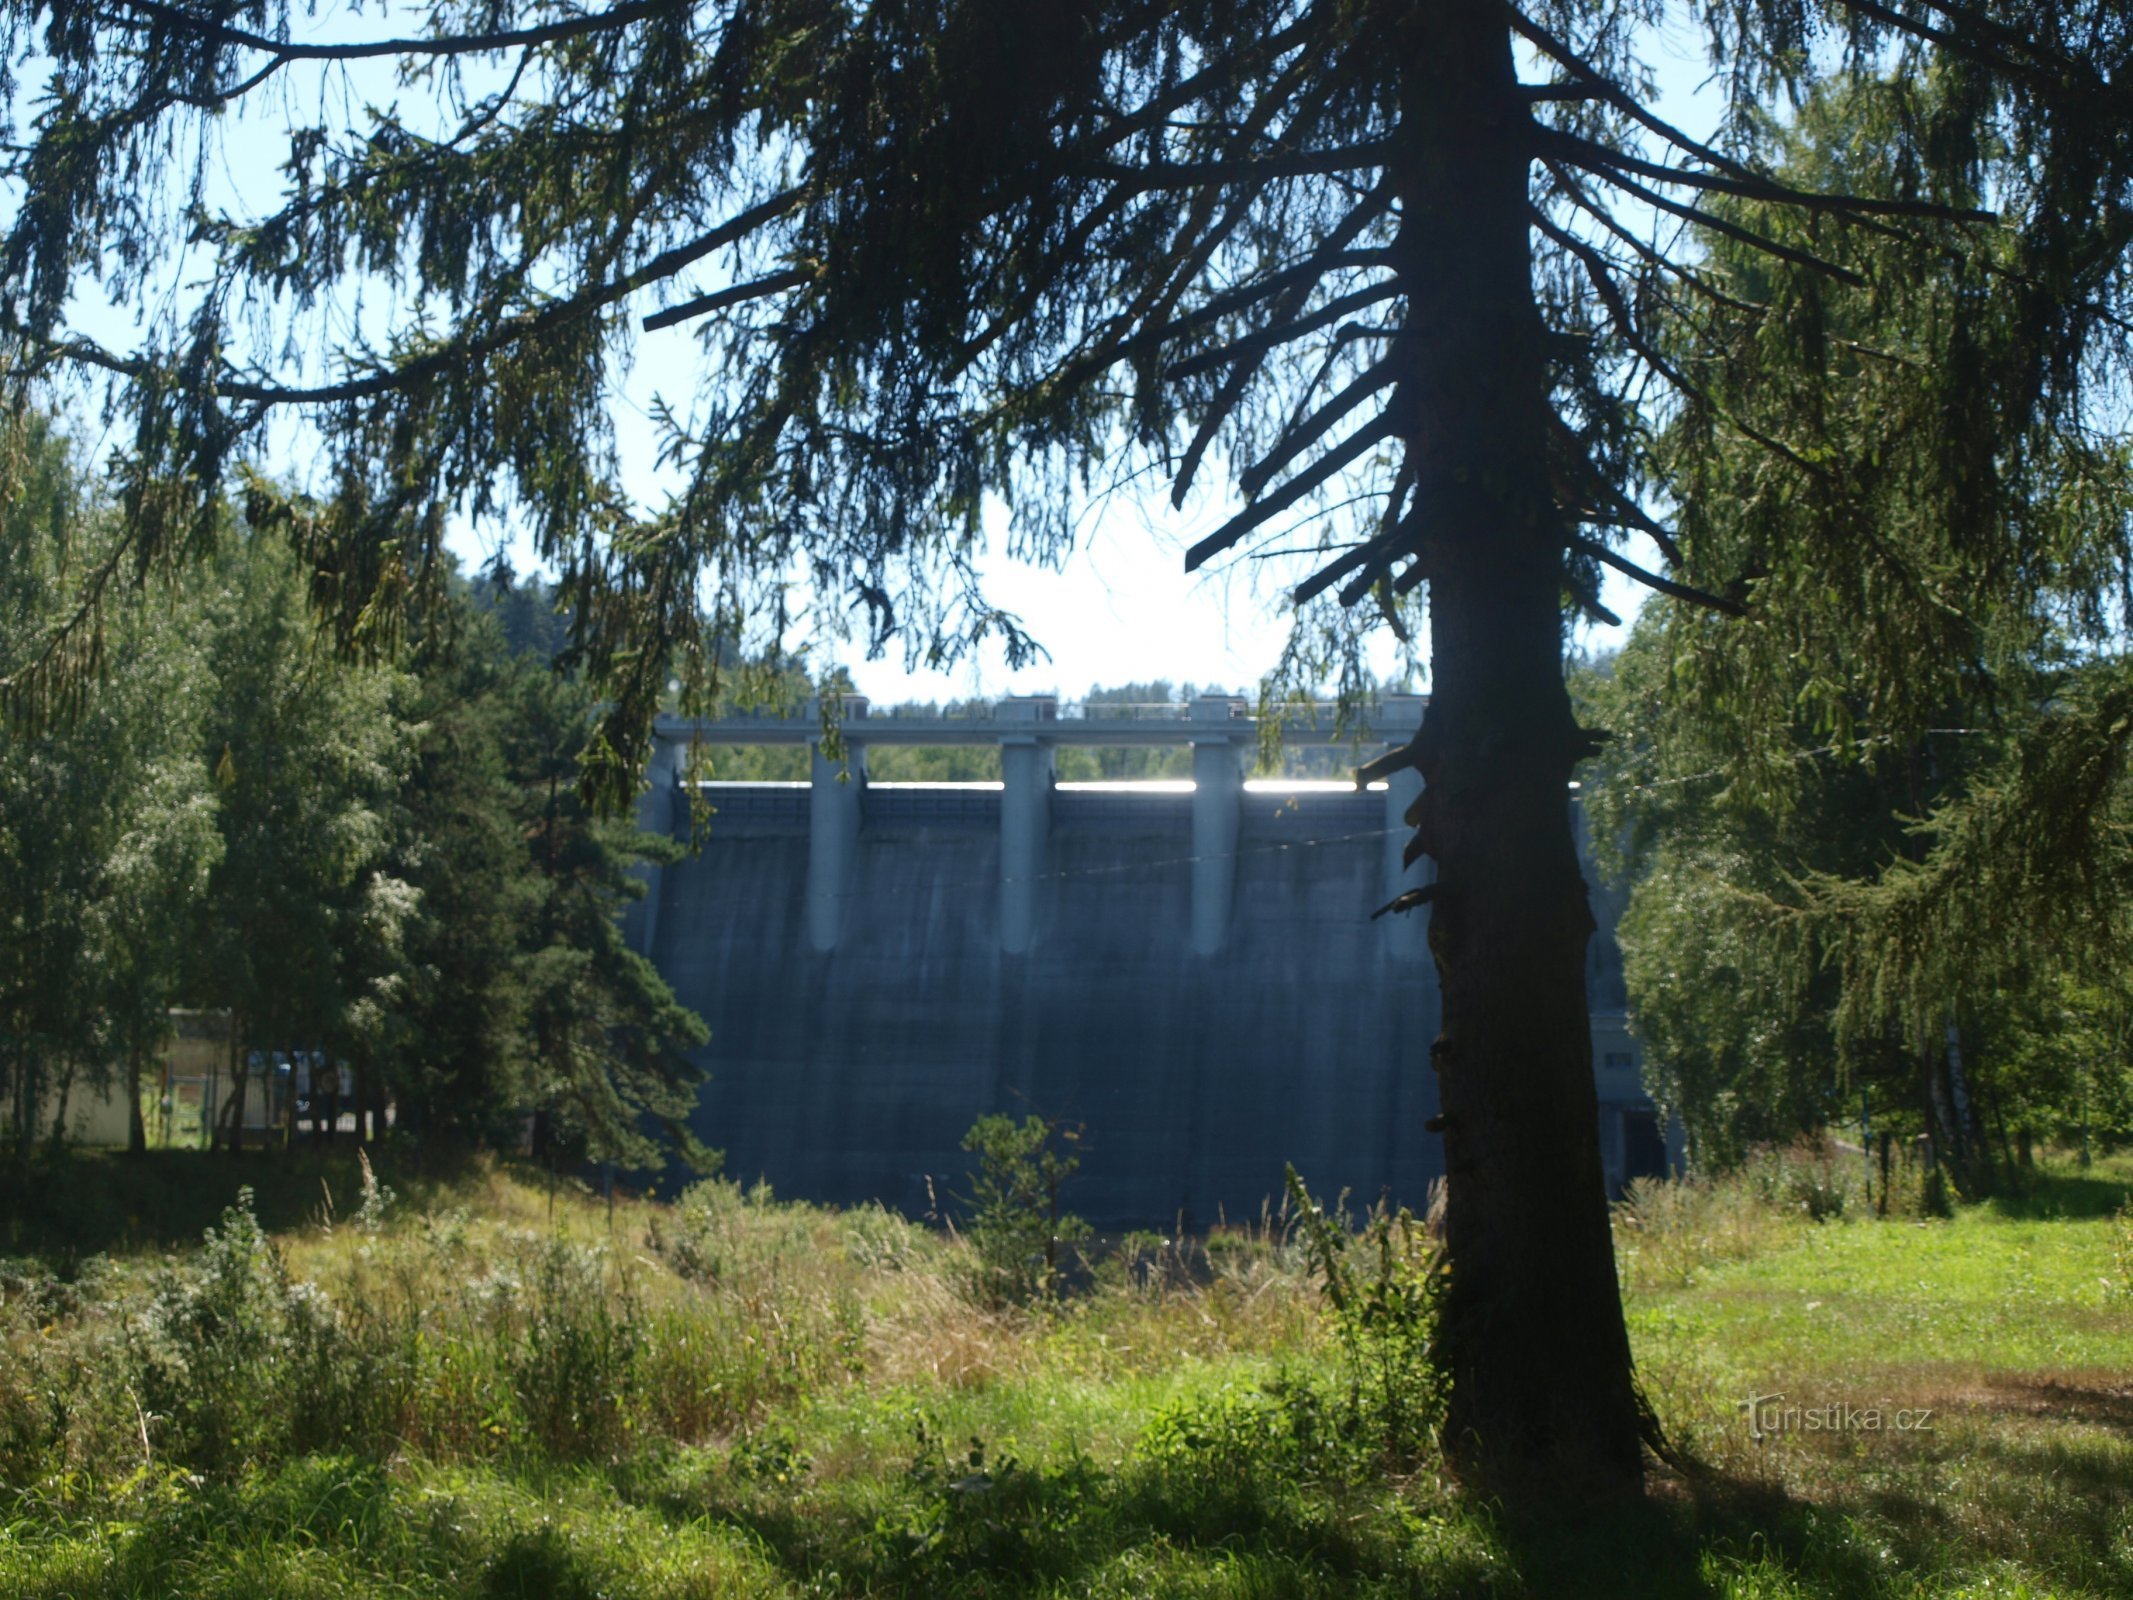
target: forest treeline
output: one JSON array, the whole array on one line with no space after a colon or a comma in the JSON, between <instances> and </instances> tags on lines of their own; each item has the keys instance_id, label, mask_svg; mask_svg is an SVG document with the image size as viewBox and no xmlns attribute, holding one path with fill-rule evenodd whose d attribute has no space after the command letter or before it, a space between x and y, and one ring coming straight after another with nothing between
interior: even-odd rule
<instances>
[{"instance_id":1,"label":"forest treeline","mask_svg":"<svg viewBox=\"0 0 2133 1600\"><path fill-rule=\"evenodd\" d=\"M639 887L630 869L679 847L588 809L579 792L597 701L583 678L557 666L566 631L545 588L496 571L443 585L443 599L352 655L321 639L305 572L288 541L226 517L209 558L177 579L105 585L81 645L94 656L72 700L0 733L0 1113L17 1155L60 1135L71 1099L133 1085L134 1142L142 1141L138 1085L157 1081L171 1006L227 1011L241 1049L318 1051L353 1068L360 1117L392 1105L399 1130L445 1139L516 1142L528 1113L546 1153L643 1167L665 1160L660 1135L702 1160L685 1127L699 1073L686 1055L706 1031L624 939L618 915ZM116 550L114 520L60 434L44 426L26 433L0 548L0 644L13 671L46 642Z\"/></svg>"}]
</instances>

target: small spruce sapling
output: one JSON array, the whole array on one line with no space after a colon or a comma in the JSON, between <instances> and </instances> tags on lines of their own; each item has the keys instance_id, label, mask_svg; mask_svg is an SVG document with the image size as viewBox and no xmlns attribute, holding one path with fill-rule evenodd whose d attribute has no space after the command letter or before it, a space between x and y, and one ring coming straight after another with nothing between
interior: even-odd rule
<instances>
[{"instance_id":1,"label":"small spruce sapling","mask_svg":"<svg viewBox=\"0 0 2133 1600\"><path fill-rule=\"evenodd\" d=\"M1091 1233L1086 1221L1061 1209L1060 1190L1079 1167L1079 1157L1068 1148L1079 1142L1082 1128L1032 1114L1019 1123L1002 1113L981 1117L964 1136L962 1148L977 1157L966 1202L970 1220L965 1230L978 1256L977 1295L986 1304L1001 1305L1056 1298L1061 1283L1063 1250L1077 1248Z\"/></svg>"}]
</instances>

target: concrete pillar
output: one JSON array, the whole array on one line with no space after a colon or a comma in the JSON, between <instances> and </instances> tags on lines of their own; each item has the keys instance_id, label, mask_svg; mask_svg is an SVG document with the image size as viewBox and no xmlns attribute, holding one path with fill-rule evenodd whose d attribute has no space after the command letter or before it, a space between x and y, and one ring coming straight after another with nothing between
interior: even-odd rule
<instances>
[{"instance_id":1,"label":"concrete pillar","mask_svg":"<svg viewBox=\"0 0 2133 1600\"><path fill-rule=\"evenodd\" d=\"M636 825L640 831L673 838L686 815L686 801L679 786L687 749L683 741L663 739L654 734L646 787L639 797L635 813ZM647 861L632 868L632 874L645 884L645 895L625 909L624 928L626 941L633 950L649 959L653 958L657 938L663 868Z\"/></svg>"},{"instance_id":2,"label":"concrete pillar","mask_svg":"<svg viewBox=\"0 0 2133 1600\"><path fill-rule=\"evenodd\" d=\"M1007 954L1026 954L1032 946L1042 878L1046 868L1054 753L1050 744L1042 741L1034 729L1029 734L1005 734L1001 740L1002 791L1000 821L999 891L1001 948ZM1041 723L1056 720L1056 700L1050 696L1004 700L996 710L999 721Z\"/></svg>"},{"instance_id":3,"label":"concrete pillar","mask_svg":"<svg viewBox=\"0 0 2133 1600\"><path fill-rule=\"evenodd\" d=\"M808 922L811 947L820 954L837 949L847 917L857 856L865 779L865 745L856 738L848 716L843 729L845 762L841 765L824 757L819 739L811 747L810 840L808 888Z\"/></svg>"},{"instance_id":4,"label":"concrete pillar","mask_svg":"<svg viewBox=\"0 0 2133 1600\"><path fill-rule=\"evenodd\" d=\"M1206 727L1206 736L1191 739L1194 757L1192 947L1196 954L1213 955L1223 949L1232 912L1242 805L1242 782L1245 753L1226 726L1218 735L1213 727ZM1232 696L1207 696L1194 701L1190 718L1194 724L1233 724L1245 702Z\"/></svg>"}]
</instances>

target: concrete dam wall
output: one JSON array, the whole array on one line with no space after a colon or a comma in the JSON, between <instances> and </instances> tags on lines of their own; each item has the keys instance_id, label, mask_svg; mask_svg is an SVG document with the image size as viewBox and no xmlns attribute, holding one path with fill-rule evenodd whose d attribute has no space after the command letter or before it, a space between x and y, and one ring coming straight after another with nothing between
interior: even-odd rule
<instances>
[{"instance_id":1,"label":"concrete dam wall","mask_svg":"<svg viewBox=\"0 0 2133 1600\"><path fill-rule=\"evenodd\" d=\"M790 1196L846 1204L874 1199L919 1216L963 1187L969 1163L959 1141L978 1115L1038 1113L1080 1127L1081 1170L1063 1198L1100 1227L1195 1228L1258 1216L1292 1161L1317 1192L1421 1205L1441 1165L1441 1141L1423 1129L1438 1107L1427 1047L1439 1027L1439 995L1418 918L1368 919L1399 882L1397 797L1382 790L1271 792L1241 783L1242 734L1232 728L1197 745L1198 789L1084 789L1052 783L1048 760L1004 763L1005 786L874 786L818 768L815 784L700 786L716 813L697 853L657 874L633 930L677 994L710 1025L697 1132L726 1153L728 1174ZM678 829L681 790L656 788L647 823Z\"/></svg>"}]
</instances>

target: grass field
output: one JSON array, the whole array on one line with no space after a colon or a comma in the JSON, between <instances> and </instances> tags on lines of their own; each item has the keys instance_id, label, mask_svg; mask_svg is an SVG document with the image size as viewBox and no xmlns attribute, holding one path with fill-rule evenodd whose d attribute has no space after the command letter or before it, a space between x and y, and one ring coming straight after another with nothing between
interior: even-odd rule
<instances>
[{"instance_id":1,"label":"grass field","mask_svg":"<svg viewBox=\"0 0 2133 1600\"><path fill-rule=\"evenodd\" d=\"M6 1180L7 1263L0 1264L0 1595L44 1596L1382 1595L2133 1596L2133 1241L2122 1213L2133 1163L2046 1174L2020 1202L1966 1209L1949 1221L1806 1217L1782 1160L1720 1186L1651 1190L1617 1218L1633 1338L1648 1391L1684 1457L1636 1508L1516 1519L1443 1480L1422 1431L1436 1403L1408 1322L1365 1335L1326 1310L1305 1234L1280 1222L1195 1243L1130 1240L1059 1308L984 1310L967 1247L877 1210L835 1213L707 1185L679 1207L616 1203L488 1163L429 1173L389 1169L367 1201L351 1164L171 1156L140 1163L81 1156ZM1380 1289L1412 1287L1411 1256L1356 1250L1350 1269ZM214 1221L249 1178L253 1210Z\"/></svg>"}]
</instances>

